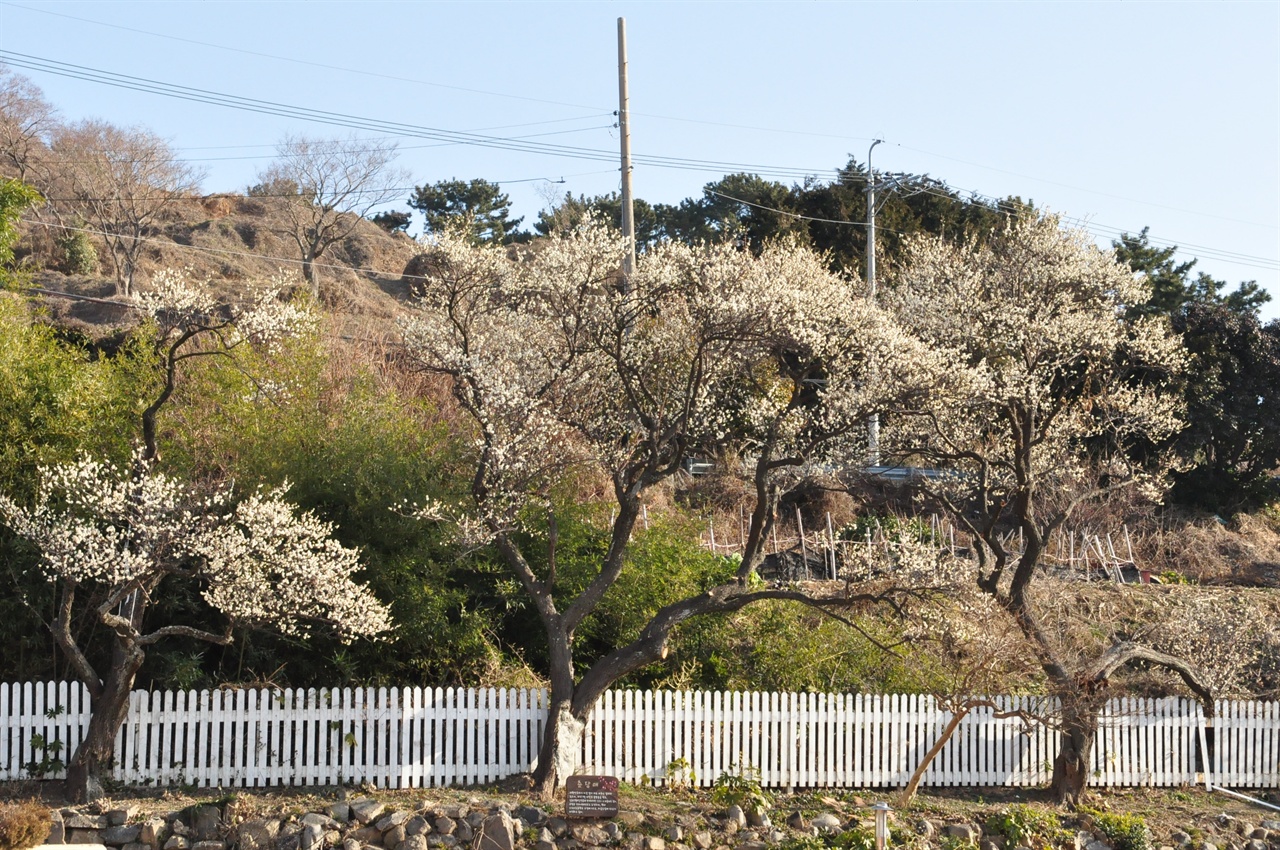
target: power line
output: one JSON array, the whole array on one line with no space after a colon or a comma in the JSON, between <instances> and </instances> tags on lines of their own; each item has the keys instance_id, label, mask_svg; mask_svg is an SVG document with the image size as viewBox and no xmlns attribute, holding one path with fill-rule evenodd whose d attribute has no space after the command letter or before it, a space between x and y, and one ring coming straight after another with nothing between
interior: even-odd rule
<instances>
[{"instance_id":1,"label":"power line","mask_svg":"<svg viewBox=\"0 0 1280 850\"><path fill-rule=\"evenodd\" d=\"M400 136L429 138L446 145L461 144L596 161L614 161L612 151L524 141L519 138L498 137L384 121L231 95L124 75L0 49L0 56L16 66L107 85L230 108L359 129L378 130ZM747 170L760 175L806 178L837 169L806 169L655 155L635 155L636 162L653 167L700 171ZM1270 270L1277 267L1271 259L1199 246L1205 259L1212 259ZM1176 247L1198 247L1149 236L1151 242ZM1099 236L1086 221L1080 225ZM1105 228L1121 234L1119 228Z\"/></svg>"},{"instance_id":2,"label":"power line","mask_svg":"<svg viewBox=\"0 0 1280 850\"><path fill-rule=\"evenodd\" d=\"M466 87L318 62L182 37L8 2L3 4L13 8L172 41L306 66L487 96L581 109L598 109L602 107ZM1197 210L1187 209L1124 196L1007 170L895 142L898 147L968 165L1060 187L1167 210L1269 229L1274 226ZM765 132L825 138L870 141L870 137L863 137L723 122L654 113L632 111L634 115L669 121ZM507 128L499 126L481 129L473 132ZM822 169L817 172L806 171L803 177L829 169Z\"/></svg>"},{"instance_id":3,"label":"power line","mask_svg":"<svg viewBox=\"0 0 1280 850\"><path fill-rule=\"evenodd\" d=\"M573 146L559 145L382 120L239 96L127 75L0 49L0 57L14 66L105 85L244 111L298 119L329 125L380 132L406 137L426 138L449 144L465 145L596 161L613 161L617 156L611 151ZM654 155L637 155L634 162L652 167L685 170L721 172L726 169L736 169L792 179L801 179L836 170L831 168L813 169Z\"/></svg>"}]
</instances>

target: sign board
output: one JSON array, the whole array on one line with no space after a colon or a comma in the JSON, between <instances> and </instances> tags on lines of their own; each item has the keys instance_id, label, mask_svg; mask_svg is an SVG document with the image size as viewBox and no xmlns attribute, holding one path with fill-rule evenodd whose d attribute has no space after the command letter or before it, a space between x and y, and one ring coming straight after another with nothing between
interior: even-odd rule
<instances>
[{"instance_id":1,"label":"sign board","mask_svg":"<svg viewBox=\"0 0 1280 850\"><path fill-rule=\"evenodd\" d=\"M566 818L609 818L616 817L619 811L618 798L618 778L605 776L574 775L566 778Z\"/></svg>"}]
</instances>

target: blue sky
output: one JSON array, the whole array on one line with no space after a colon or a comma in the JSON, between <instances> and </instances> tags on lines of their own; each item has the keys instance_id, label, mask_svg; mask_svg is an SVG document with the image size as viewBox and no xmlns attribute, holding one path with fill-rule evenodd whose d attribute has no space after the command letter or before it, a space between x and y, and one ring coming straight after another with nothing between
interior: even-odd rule
<instances>
[{"instance_id":1,"label":"blue sky","mask_svg":"<svg viewBox=\"0 0 1280 850\"><path fill-rule=\"evenodd\" d=\"M38 2L0 2L0 50L211 91L393 122L617 152L616 19L627 18L634 153L701 161L694 169L636 166L636 195L654 202L678 202L729 171L748 170L790 181L797 175L828 176L852 155L865 162L871 138L884 138L874 155L876 168L931 174L958 189L993 196L1019 195L1087 225L1102 241L1149 226L1154 241L1180 244L1201 269L1232 283L1255 278L1280 302L1280 3L578 2ZM153 129L206 169L205 191L242 190L269 161L275 144L286 132L329 136L347 131L303 121L188 102L21 68L69 120L94 117ZM601 193L619 188L616 162L405 139L399 162L412 173L411 184L477 176L503 183L520 214L532 218L552 192ZM1280 317L1280 303L1271 303L1263 316Z\"/></svg>"}]
</instances>

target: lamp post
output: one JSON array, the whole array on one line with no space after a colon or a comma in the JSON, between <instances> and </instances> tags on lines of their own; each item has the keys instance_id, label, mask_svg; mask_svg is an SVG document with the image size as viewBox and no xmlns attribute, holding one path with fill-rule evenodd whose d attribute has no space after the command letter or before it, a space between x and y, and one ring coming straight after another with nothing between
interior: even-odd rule
<instances>
[{"instance_id":1,"label":"lamp post","mask_svg":"<svg viewBox=\"0 0 1280 850\"><path fill-rule=\"evenodd\" d=\"M875 179L871 162L873 149L883 141L876 138L868 149L867 172L868 181L867 188L867 226L866 271L869 299L874 303L876 296L875 220ZM880 463L879 439L880 431L878 414L873 413L869 418L867 424L868 448L867 462L869 467L878 467Z\"/></svg>"},{"instance_id":2,"label":"lamp post","mask_svg":"<svg viewBox=\"0 0 1280 850\"><path fill-rule=\"evenodd\" d=\"M871 807L875 814L875 832L876 850L885 850L888 843L888 815L892 810L887 802L882 801L876 803Z\"/></svg>"}]
</instances>

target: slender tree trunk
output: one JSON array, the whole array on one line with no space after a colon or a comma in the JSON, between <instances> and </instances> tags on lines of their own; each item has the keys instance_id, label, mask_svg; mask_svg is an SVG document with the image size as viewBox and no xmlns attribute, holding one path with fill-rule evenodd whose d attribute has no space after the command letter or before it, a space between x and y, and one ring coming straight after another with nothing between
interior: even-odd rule
<instances>
[{"instance_id":1,"label":"slender tree trunk","mask_svg":"<svg viewBox=\"0 0 1280 850\"><path fill-rule=\"evenodd\" d=\"M1055 761L1051 786L1056 802L1078 806L1084 797L1091 770L1091 757L1097 729L1097 711L1091 700L1066 695L1063 702L1062 726L1059 734L1060 748Z\"/></svg>"},{"instance_id":2,"label":"slender tree trunk","mask_svg":"<svg viewBox=\"0 0 1280 850\"><path fill-rule=\"evenodd\" d=\"M911 802L926 771L941 750L951 738L959 724L973 710L971 705L963 705L950 719L933 745L920 762L913 773L908 783L899 796L897 803L898 808L904 808Z\"/></svg>"},{"instance_id":3,"label":"slender tree trunk","mask_svg":"<svg viewBox=\"0 0 1280 850\"><path fill-rule=\"evenodd\" d=\"M111 767L117 735L127 716L129 698L137 673L145 658L145 652L135 644L122 645L118 641L111 670L94 705L85 738L77 749L68 767L64 796L73 803L87 802L102 796L101 778Z\"/></svg>"}]
</instances>

